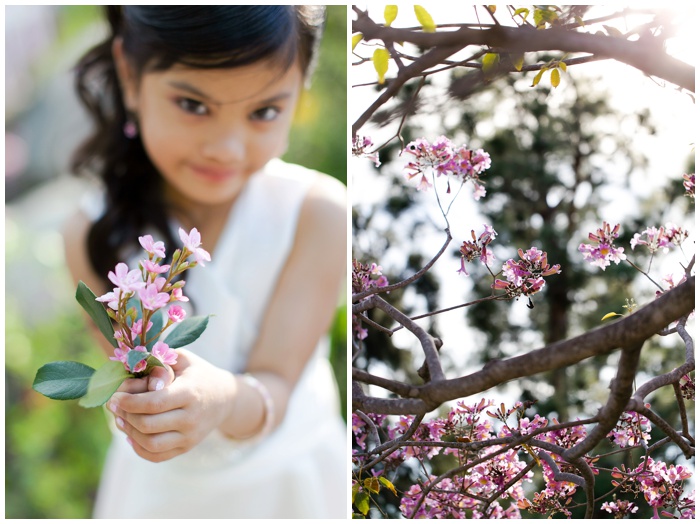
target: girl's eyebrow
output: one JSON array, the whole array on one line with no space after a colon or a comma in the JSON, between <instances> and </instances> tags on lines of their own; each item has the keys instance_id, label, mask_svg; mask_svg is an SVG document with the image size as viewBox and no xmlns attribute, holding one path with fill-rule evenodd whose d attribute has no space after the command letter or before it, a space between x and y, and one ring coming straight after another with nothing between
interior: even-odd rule
<instances>
[{"instance_id":1,"label":"girl's eyebrow","mask_svg":"<svg viewBox=\"0 0 700 524\"><path fill-rule=\"evenodd\" d=\"M173 80L168 82L169 85L174 88L186 91L215 105L221 105L238 102L244 100L238 100L227 102L221 102L216 100L199 89L186 82ZM267 99L258 101L261 104L267 104L291 97L291 93L286 92L282 92Z\"/></svg>"}]
</instances>

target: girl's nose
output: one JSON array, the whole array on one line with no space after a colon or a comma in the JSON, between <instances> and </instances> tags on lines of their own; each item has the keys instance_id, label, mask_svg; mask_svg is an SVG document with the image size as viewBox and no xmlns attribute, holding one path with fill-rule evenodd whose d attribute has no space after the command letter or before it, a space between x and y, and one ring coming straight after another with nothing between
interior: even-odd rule
<instances>
[{"instance_id":1,"label":"girl's nose","mask_svg":"<svg viewBox=\"0 0 700 524\"><path fill-rule=\"evenodd\" d=\"M208 139L203 146L202 152L204 157L222 164L229 164L241 161L245 158L245 142L243 133L235 130L217 134Z\"/></svg>"}]
</instances>

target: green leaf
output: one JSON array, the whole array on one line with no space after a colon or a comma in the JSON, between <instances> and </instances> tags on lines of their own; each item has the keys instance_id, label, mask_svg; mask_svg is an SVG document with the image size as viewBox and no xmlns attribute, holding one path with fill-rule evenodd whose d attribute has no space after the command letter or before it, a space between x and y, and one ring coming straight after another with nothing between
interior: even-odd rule
<instances>
[{"instance_id":1,"label":"green leaf","mask_svg":"<svg viewBox=\"0 0 700 524\"><path fill-rule=\"evenodd\" d=\"M354 52L354 50L357 45L363 38L363 34L362 33L358 33L352 36L352 49Z\"/></svg>"},{"instance_id":2,"label":"green leaf","mask_svg":"<svg viewBox=\"0 0 700 524\"><path fill-rule=\"evenodd\" d=\"M398 11L398 5L388 5L385 7L384 14L385 24L387 27L391 25L392 22L396 19Z\"/></svg>"},{"instance_id":3,"label":"green leaf","mask_svg":"<svg viewBox=\"0 0 700 524\"><path fill-rule=\"evenodd\" d=\"M424 32L436 32L436 25L431 16L426 9L418 5L414 5L414 11L416 15L417 19L421 26Z\"/></svg>"},{"instance_id":4,"label":"green leaf","mask_svg":"<svg viewBox=\"0 0 700 524\"><path fill-rule=\"evenodd\" d=\"M81 398L79 402L80 405L87 408L100 406L107 402L116 391L125 379L133 376L125 370L121 361L109 361L95 371L89 382L86 395Z\"/></svg>"},{"instance_id":5,"label":"green leaf","mask_svg":"<svg viewBox=\"0 0 700 524\"><path fill-rule=\"evenodd\" d=\"M96 371L89 366L77 362L69 361L58 361L49 363L41 367L37 372L32 386L34 390L49 398L57 400L66 400L79 398L85 395L87 391L90 378Z\"/></svg>"},{"instance_id":6,"label":"green leaf","mask_svg":"<svg viewBox=\"0 0 700 524\"><path fill-rule=\"evenodd\" d=\"M382 476L378 477L379 482L391 491L396 497L397 493L395 488L392 482Z\"/></svg>"},{"instance_id":7,"label":"green leaf","mask_svg":"<svg viewBox=\"0 0 700 524\"><path fill-rule=\"evenodd\" d=\"M112 323L102 304L96 301L96 296L84 282L80 281L76 291L76 299L81 306L88 314L108 341L115 347L117 347L117 343L114 337L114 332Z\"/></svg>"},{"instance_id":8,"label":"green leaf","mask_svg":"<svg viewBox=\"0 0 700 524\"><path fill-rule=\"evenodd\" d=\"M369 496L366 492L361 492L356 495L355 500L355 505L362 514L366 516L370 509L369 504Z\"/></svg>"},{"instance_id":9,"label":"green leaf","mask_svg":"<svg viewBox=\"0 0 700 524\"><path fill-rule=\"evenodd\" d=\"M378 48L374 51L372 60L376 71L378 75L379 79L379 84L383 84L385 81L385 76L388 70L389 57L390 57L389 51L385 48Z\"/></svg>"},{"instance_id":10,"label":"green leaf","mask_svg":"<svg viewBox=\"0 0 700 524\"><path fill-rule=\"evenodd\" d=\"M560 76L559 69L555 68L551 70L550 82L551 80L551 84L555 89L560 83Z\"/></svg>"},{"instance_id":11,"label":"green leaf","mask_svg":"<svg viewBox=\"0 0 700 524\"><path fill-rule=\"evenodd\" d=\"M141 351L130 350L127 354L127 364L129 368L133 371L136 365L140 362L148 358L149 357L149 353Z\"/></svg>"},{"instance_id":12,"label":"green leaf","mask_svg":"<svg viewBox=\"0 0 700 524\"><path fill-rule=\"evenodd\" d=\"M520 9L516 9L512 16L516 16L521 15L524 20L529 14L529 9L525 8L519 8Z\"/></svg>"},{"instance_id":13,"label":"green leaf","mask_svg":"<svg viewBox=\"0 0 700 524\"><path fill-rule=\"evenodd\" d=\"M547 69L543 67L536 75L533 80L533 82L531 86L532 87L537 86L540 81L543 75L546 70Z\"/></svg>"},{"instance_id":14,"label":"green leaf","mask_svg":"<svg viewBox=\"0 0 700 524\"><path fill-rule=\"evenodd\" d=\"M499 54L495 53L486 53L483 58L482 65L482 70L485 75L489 75L496 67L500 60Z\"/></svg>"},{"instance_id":15,"label":"green leaf","mask_svg":"<svg viewBox=\"0 0 700 524\"><path fill-rule=\"evenodd\" d=\"M197 340L207 327L209 316L199 316L187 318L176 326L163 341L171 348L177 348L188 345Z\"/></svg>"}]
</instances>

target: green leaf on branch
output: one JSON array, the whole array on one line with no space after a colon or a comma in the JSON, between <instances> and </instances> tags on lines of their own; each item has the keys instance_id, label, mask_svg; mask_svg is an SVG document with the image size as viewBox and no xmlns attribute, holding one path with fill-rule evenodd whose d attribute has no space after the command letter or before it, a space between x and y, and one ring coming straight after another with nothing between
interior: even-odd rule
<instances>
[{"instance_id":1,"label":"green leaf on branch","mask_svg":"<svg viewBox=\"0 0 700 524\"><path fill-rule=\"evenodd\" d=\"M416 15L417 19L421 26L424 32L436 32L436 25L431 15L427 11L426 9L418 5L414 5L414 11Z\"/></svg>"},{"instance_id":2,"label":"green leaf on branch","mask_svg":"<svg viewBox=\"0 0 700 524\"><path fill-rule=\"evenodd\" d=\"M514 17L522 14L522 18L525 19L529 16L529 9L525 8L519 8L514 11L513 15Z\"/></svg>"},{"instance_id":3,"label":"green leaf on branch","mask_svg":"<svg viewBox=\"0 0 700 524\"><path fill-rule=\"evenodd\" d=\"M385 76L388 70L388 67L390 55L389 51L385 48L378 48L374 51L372 60L379 79L379 84L383 84L385 81Z\"/></svg>"},{"instance_id":4,"label":"green leaf on branch","mask_svg":"<svg viewBox=\"0 0 700 524\"><path fill-rule=\"evenodd\" d=\"M370 509L369 502L369 495L364 492L360 492L355 496L354 503L357 508L362 514L362 515L366 516Z\"/></svg>"},{"instance_id":5,"label":"green leaf on branch","mask_svg":"<svg viewBox=\"0 0 700 524\"><path fill-rule=\"evenodd\" d=\"M398 11L398 5L388 5L385 7L384 14L385 24L387 27L391 25L392 22L396 19Z\"/></svg>"},{"instance_id":6,"label":"green leaf on branch","mask_svg":"<svg viewBox=\"0 0 700 524\"><path fill-rule=\"evenodd\" d=\"M89 381L86 395L80 399L79 405L88 408L100 406L107 402L116 391L125 379L133 376L124 369L124 365L119 361L110 361L105 364L96 370Z\"/></svg>"},{"instance_id":7,"label":"green leaf on branch","mask_svg":"<svg viewBox=\"0 0 700 524\"><path fill-rule=\"evenodd\" d=\"M190 344L199 338L206 328L209 320L209 316L199 316L187 318L176 326L163 341L171 348L178 348Z\"/></svg>"},{"instance_id":8,"label":"green leaf on branch","mask_svg":"<svg viewBox=\"0 0 700 524\"><path fill-rule=\"evenodd\" d=\"M37 372L32 386L34 390L49 398L57 400L67 400L79 398L85 395L88 389L88 383L95 371L92 367L77 362L69 361L57 361L42 366Z\"/></svg>"},{"instance_id":9,"label":"green leaf on branch","mask_svg":"<svg viewBox=\"0 0 700 524\"><path fill-rule=\"evenodd\" d=\"M134 368L142 361L146 360L146 368L142 371L134 374L138 377L148 375L154 367L165 367L163 363L157 358L151 354L146 352L130 350L127 356L127 364L133 373Z\"/></svg>"},{"instance_id":10,"label":"green leaf on branch","mask_svg":"<svg viewBox=\"0 0 700 524\"><path fill-rule=\"evenodd\" d=\"M352 50L354 51L355 48L358 44L363 38L363 34L361 33L357 33L352 36Z\"/></svg>"},{"instance_id":11,"label":"green leaf on branch","mask_svg":"<svg viewBox=\"0 0 700 524\"><path fill-rule=\"evenodd\" d=\"M81 306L88 314L108 341L113 347L117 347L117 343L114 337L114 332L112 323L102 304L96 301L96 296L84 282L80 281L76 291L76 299Z\"/></svg>"}]
</instances>

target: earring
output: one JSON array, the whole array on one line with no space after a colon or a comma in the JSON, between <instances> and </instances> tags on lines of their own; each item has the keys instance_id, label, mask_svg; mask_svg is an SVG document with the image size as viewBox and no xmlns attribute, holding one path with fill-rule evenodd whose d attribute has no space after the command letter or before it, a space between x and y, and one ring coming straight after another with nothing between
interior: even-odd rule
<instances>
[{"instance_id":1,"label":"earring","mask_svg":"<svg viewBox=\"0 0 700 524\"><path fill-rule=\"evenodd\" d=\"M123 127L123 132L126 138L130 139L134 139L138 134L138 129L136 124L132 117L128 117Z\"/></svg>"}]
</instances>

